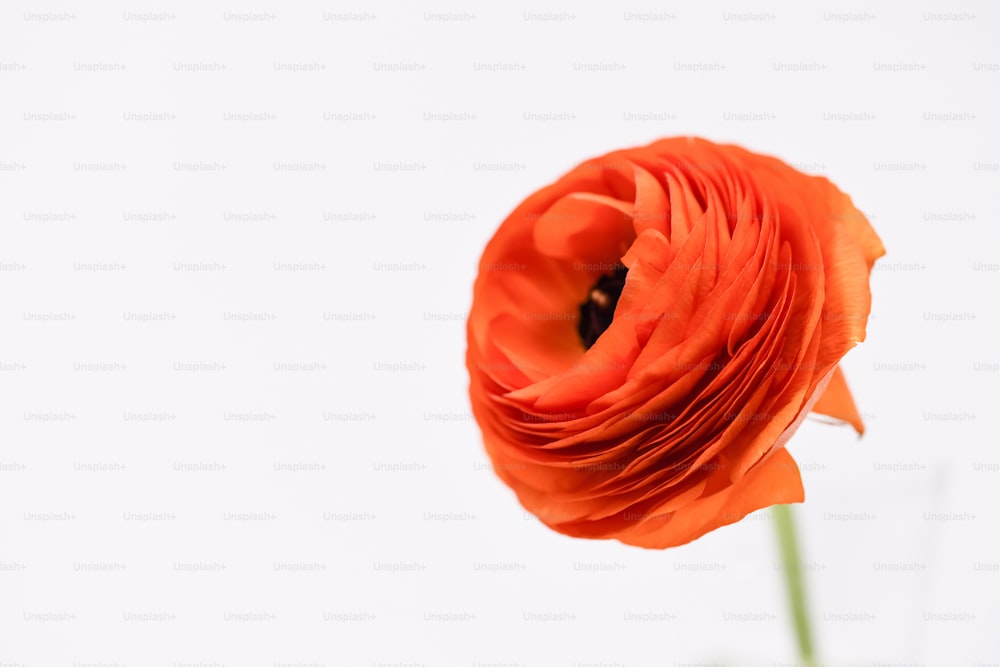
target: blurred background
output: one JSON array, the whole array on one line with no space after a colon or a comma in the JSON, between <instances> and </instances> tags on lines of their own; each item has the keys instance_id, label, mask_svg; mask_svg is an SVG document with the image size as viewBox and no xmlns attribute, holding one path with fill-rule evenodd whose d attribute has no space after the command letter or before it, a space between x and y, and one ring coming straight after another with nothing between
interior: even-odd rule
<instances>
[{"instance_id":1,"label":"blurred background","mask_svg":"<svg viewBox=\"0 0 1000 667\"><path fill-rule=\"evenodd\" d=\"M5 2L0 11L0 661L1 665L319 665L529 667L796 665L771 516L766 510L681 548L658 552L557 536L524 512L489 467L466 397L464 322L479 254L500 221L521 199L589 156L667 136L696 135L770 154L831 179L868 215L889 250L872 275L874 306L867 339L843 363L869 432L809 421L789 444L802 469L808 500L795 508L821 665L978 666L1000 663L997 416L1000 172L998 7L988 2L536 3L269 2Z\"/></svg>"}]
</instances>

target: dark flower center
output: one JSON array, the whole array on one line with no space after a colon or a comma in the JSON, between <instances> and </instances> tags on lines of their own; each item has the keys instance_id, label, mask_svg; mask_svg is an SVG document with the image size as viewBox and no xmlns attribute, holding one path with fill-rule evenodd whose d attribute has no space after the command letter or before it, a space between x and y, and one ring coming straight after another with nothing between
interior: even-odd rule
<instances>
[{"instance_id":1,"label":"dark flower center","mask_svg":"<svg viewBox=\"0 0 1000 667\"><path fill-rule=\"evenodd\" d=\"M613 274L605 274L601 276L589 291L587 300L579 306L580 316L578 323L578 332L585 349L589 349L611 324L617 304L625 284L628 269L623 265L618 265L614 270Z\"/></svg>"}]
</instances>

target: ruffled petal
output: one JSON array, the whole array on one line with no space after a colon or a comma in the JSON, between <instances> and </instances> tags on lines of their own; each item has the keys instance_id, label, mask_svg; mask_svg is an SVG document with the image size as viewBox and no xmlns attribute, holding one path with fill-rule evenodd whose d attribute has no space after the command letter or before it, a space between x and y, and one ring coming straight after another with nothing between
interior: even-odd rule
<instances>
[{"instance_id":1,"label":"ruffled petal","mask_svg":"<svg viewBox=\"0 0 1000 667\"><path fill-rule=\"evenodd\" d=\"M740 520L752 512L771 505L802 502L805 496L798 467L788 451L780 448L746 474L737 485L730 486L714 494L700 498L677 509L665 518L649 517L632 530L623 533L617 538L624 543L647 548L660 549L682 545L720 527Z\"/></svg>"},{"instance_id":2,"label":"ruffled petal","mask_svg":"<svg viewBox=\"0 0 1000 667\"><path fill-rule=\"evenodd\" d=\"M825 415L853 426L859 436L863 434L865 430L864 424L847 384L846 379L839 365L835 370L828 385L812 408L813 412Z\"/></svg>"}]
</instances>

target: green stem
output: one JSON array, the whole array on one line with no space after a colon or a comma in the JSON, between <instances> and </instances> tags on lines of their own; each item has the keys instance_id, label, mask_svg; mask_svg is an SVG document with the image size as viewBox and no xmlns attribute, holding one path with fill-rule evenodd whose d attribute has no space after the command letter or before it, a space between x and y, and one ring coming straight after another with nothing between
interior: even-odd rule
<instances>
[{"instance_id":1,"label":"green stem","mask_svg":"<svg viewBox=\"0 0 1000 667\"><path fill-rule=\"evenodd\" d=\"M804 666L812 666L816 664L805 597L803 574L798 548L793 513L790 505L775 505L772 509L774 516L788 595L798 642L799 654Z\"/></svg>"}]
</instances>

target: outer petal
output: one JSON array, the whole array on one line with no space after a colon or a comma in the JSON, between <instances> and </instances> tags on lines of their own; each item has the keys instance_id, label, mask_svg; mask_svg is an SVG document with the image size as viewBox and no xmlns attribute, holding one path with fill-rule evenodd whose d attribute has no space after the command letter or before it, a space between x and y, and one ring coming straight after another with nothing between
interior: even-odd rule
<instances>
[{"instance_id":1,"label":"outer petal","mask_svg":"<svg viewBox=\"0 0 1000 667\"><path fill-rule=\"evenodd\" d=\"M848 387L843 373L839 365L835 370L827 387L813 407L811 411L829 416L852 425L860 436L864 433L865 427Z\"/></svg>"},{"instance_id":2,"label":"outer petal","mask_svg":"<svg viewBox=\"0 0 1000 667\"><path fill-rule=\"evenodd\" d=\"M679 509L667 520L658 521L654 518L645 522L632 531L617 537L624 543L642 547L660 549L685 544L715 529L738 521L753 511L775 504L802 502L804 498L804 491L797 465L786 449L777 450L768 458L757 465L738 483L712 495L699 499Z\"/></svg>"}]
</instances>

